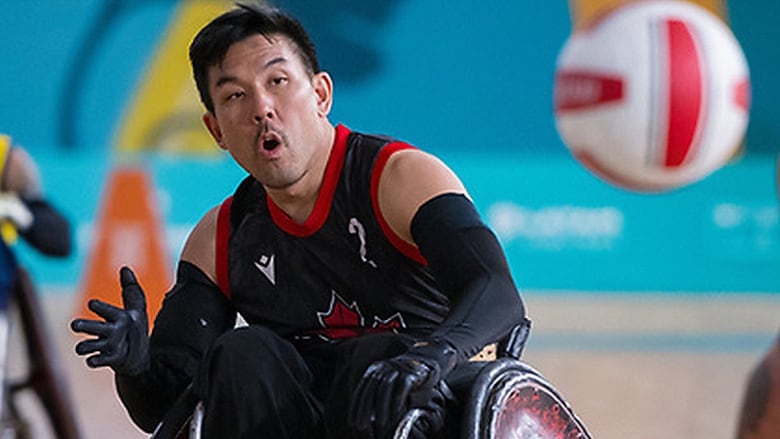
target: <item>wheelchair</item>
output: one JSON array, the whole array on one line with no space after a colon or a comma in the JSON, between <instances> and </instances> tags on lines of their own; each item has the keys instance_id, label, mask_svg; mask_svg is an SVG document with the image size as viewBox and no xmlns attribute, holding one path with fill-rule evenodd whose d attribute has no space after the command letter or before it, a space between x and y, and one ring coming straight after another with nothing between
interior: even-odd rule
<instances>
[{"instance_id":1,"label":"wheelchair","mask_svg":"<svg viewBox=\"0 0 780 439\"><path fill-rule=\"evenodd\" d=\"M585 426L559 392L538 372L519 360L530 331L530 320L525 319L504 339L487 347L466 365L470 368L479 368L476 378L467 385L458 382L457 377L449 377L441 383L445 391L461 403L460 421L453 417L453 422L461 424L447 427L447 431L456 430L458 439L591 439L590 435ZM151 439L201 439L201 425L203 417L203 406L188 387L153 432ZM392 439L408 439L416 423L425 417L424 410L415 408L406 413L402 418L393 435Z\"/></svg>"},{"instance_id":2,"label":"wheelchair","mask_svg":"<svg viewBox=\"0 0 780 439\"><path fill-rule=\"evenodd\" d=\"M19 402L25 392L32 391L42 411L54 436L58 439L77 439L81 437L62 366L64 364L58 357L49 332L42 317L43 309L38 299L38 295L30 275L23 267L17 267L13 285L9 292L1 292L0 309L0 439L28 439L34 437L30 427L32 421L31 413L24 411ZM11 379L8 366L10 334L18 320L26 351L24 369L25 375L19 378ZM27 409L33 409L28 404Z\"/></svg>"}]
</instances>

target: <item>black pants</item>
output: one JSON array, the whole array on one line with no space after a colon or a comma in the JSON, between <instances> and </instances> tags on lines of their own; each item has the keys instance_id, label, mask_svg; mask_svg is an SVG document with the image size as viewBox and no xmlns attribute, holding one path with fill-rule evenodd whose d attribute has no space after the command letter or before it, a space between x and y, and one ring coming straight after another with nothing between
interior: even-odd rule
<instances>
[{"instance_id":1,"label":"black pants","mask_svg":"<svg viewBox=\"0 0 780 439\"><path fill-rule=\"evenodd\" d=\"M374 361L403 353L412 342L411 338L391 333L373 334L332 343L314 343L301 347L296 347L267 329L257 326L250 326L233 330L221 336L207 354L196 382L196 390L204 404L205 412L203 432L205 438L246 438L347 439L355 436L347 429L346 420L351 394L366 368Z\"/></svg>"}]
</instances>

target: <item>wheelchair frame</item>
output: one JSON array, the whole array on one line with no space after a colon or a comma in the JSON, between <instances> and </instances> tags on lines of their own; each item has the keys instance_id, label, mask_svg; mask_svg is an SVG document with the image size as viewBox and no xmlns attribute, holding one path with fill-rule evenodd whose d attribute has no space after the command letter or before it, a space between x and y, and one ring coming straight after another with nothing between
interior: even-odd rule
<instances>
[{"instance_id":1,"label":"wheelchair frame","mask_svg":"<svg viewBox=\"0 0 780 439\"><path fill-rule=\"evenodd\" d=\"M77 439L81 437L63 369L64 362L60 360L45 322L43 309L38 298L37 291L29 274L23 267L17 267L15 279L7 305L0 310L0 436L4 438L29 438L30 433L26 427L28 421L16 403L16 396L23 391L32 390L42 407L52 431L57 439ZM8 376L8 353L10 329L18 320L26 352L27 365L26 376L17 381L11 381ZM13 436L6 436L13 432Z\"/></svg>"},{"instance_id":2,"label":"wheelchair frame","mask_svg":"<svg viewBox=\"0 0 780 439\"><path fill-rule=\"evenodd\" d=\"M496 349L487 359L479 355L471 360L484 365L472 385L465 402L462 422L459 433L460 439L494 439L500 422L495 411L508 398L516 396L518 391L530 391L535 397L539 396L552 402L557 410L555 414L566 418L565 426L570 437L581 439L591 439L584 425L571 409L563 397L535 370L519 360L530 332L531 322L526 317L502 340L487 347ZM200 427L203 415L203 407L194 394L191 384L173 405L171 409L153 432L151 439L201 439ZM417 421L426 414L422 409L413 408L403 416L392 437L394 439L407 439ZM541 437L530 431L533 437Z\"/></svg>"}]
</instances>

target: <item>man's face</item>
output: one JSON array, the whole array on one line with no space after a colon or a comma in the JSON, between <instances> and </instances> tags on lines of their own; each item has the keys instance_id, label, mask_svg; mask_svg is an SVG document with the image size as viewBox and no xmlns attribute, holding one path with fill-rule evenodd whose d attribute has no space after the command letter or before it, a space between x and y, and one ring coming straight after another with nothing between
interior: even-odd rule
<instances>
[{"instance_id":1,"label":"man's face","mask_svg":"<svg viewBox=\"0 0 780 439\"><path fill-rule=\"evenodd\" d=\"M320 128L330 109L330 80L325 73L309 76L291 41L284 36L274 35L268 38L258 34L231 45L222 63L209 69L209 90L214 103L214 113L207 113L203 119L212 135L221 147L227 150L241 166L267 187L281 189L291 186L306 175L316 154L315 150L323 141L315 136L323 132Z\"/></svg>"}]
</instances>

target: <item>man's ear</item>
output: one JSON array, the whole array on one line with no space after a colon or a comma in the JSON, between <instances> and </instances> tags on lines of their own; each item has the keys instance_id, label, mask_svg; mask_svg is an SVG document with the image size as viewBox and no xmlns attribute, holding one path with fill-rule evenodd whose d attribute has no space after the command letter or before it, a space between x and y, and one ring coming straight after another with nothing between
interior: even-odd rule
<instances>
[{"instance_id":1,"label":"man's ear","mask_svg":"<svg viewBox=\"0 0 780 439\"><path fill-rule=\"evenodd\" d=\"M318 115L327 116L331 110L333 94L333 84L332 79L327 72L322 71L314 75L312 79L312 85L317 96Z\"/></svg>"},{"instance_id":2,"label":"man's ear","mask_svg":"<svg viewBox=\"0 0 780 439\"><path fill-rule=\"evenodd\" d=\"M225 150L227 149L223 142L223 138L222 134L221 129L215 115L211 112L206 112L203 116L203 121L209 132L216 142L221 149Z\"/></svg>"}]
</instances>

